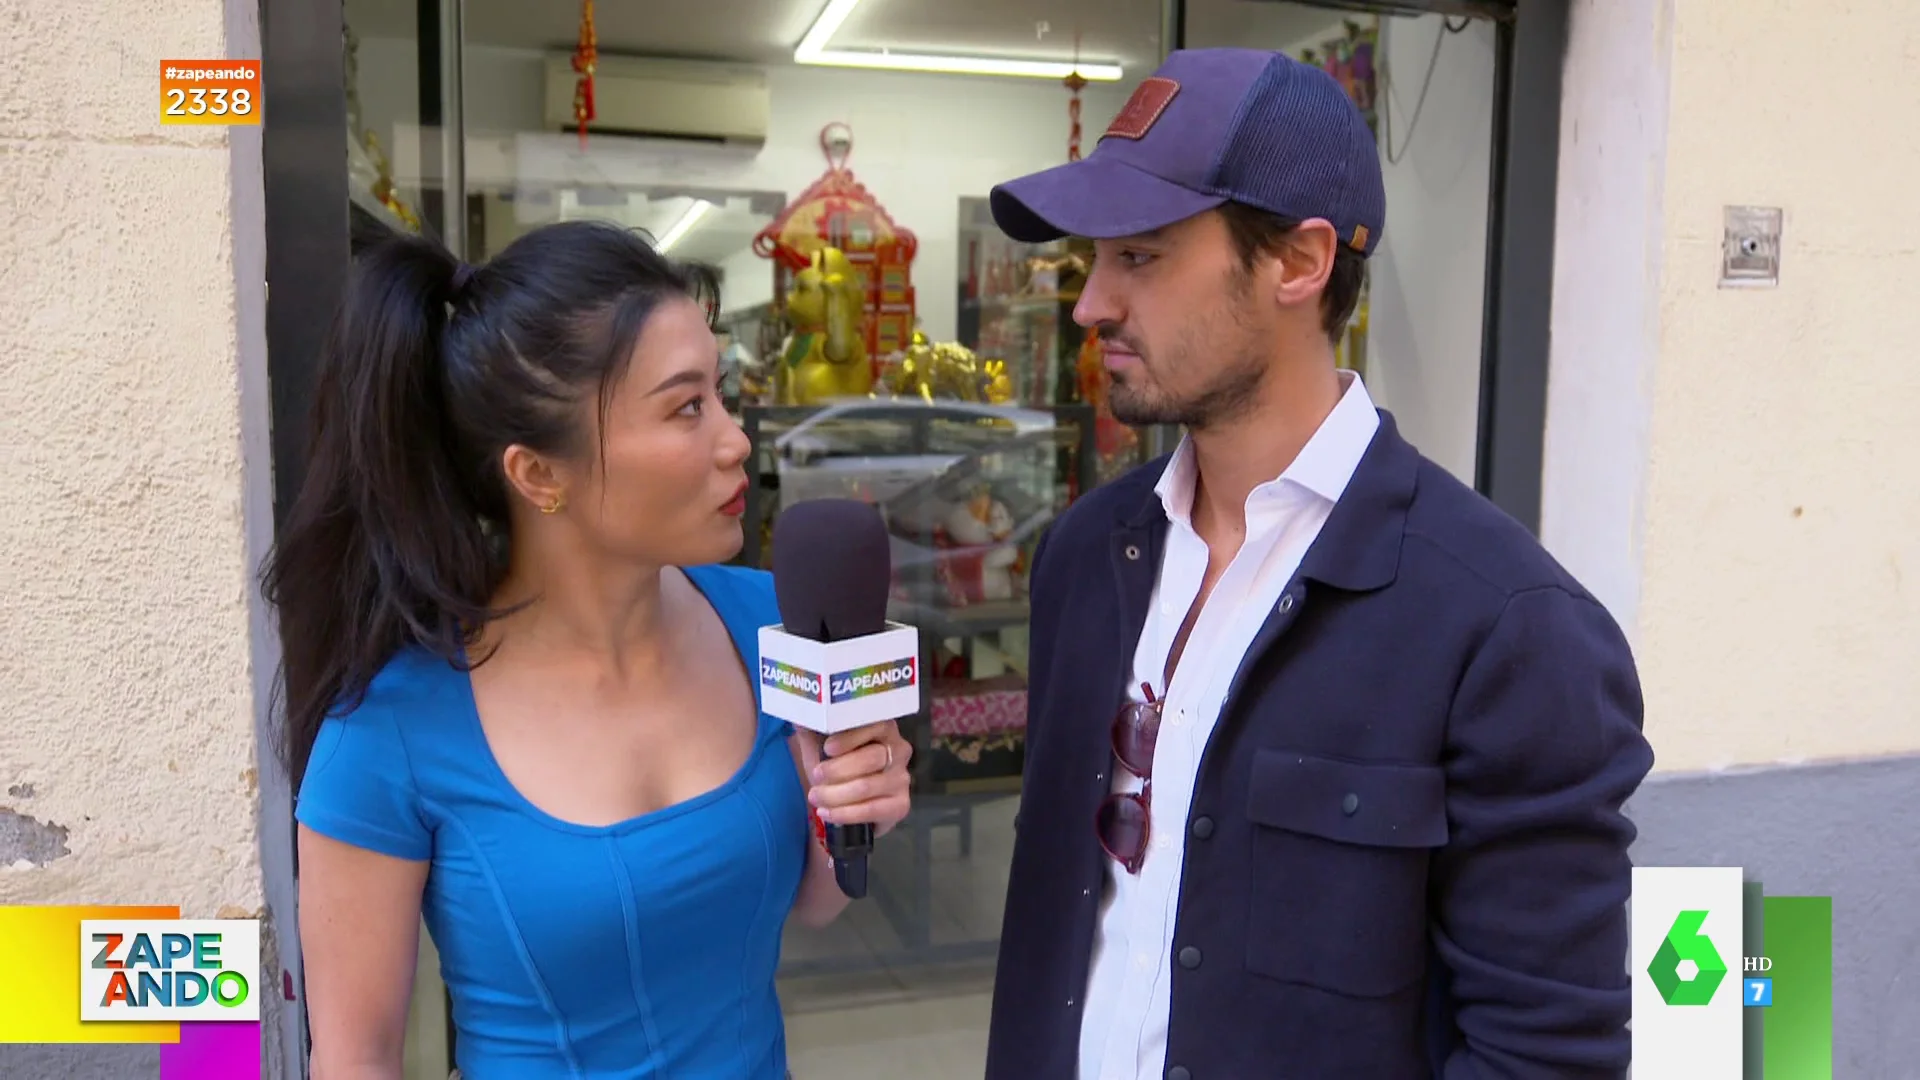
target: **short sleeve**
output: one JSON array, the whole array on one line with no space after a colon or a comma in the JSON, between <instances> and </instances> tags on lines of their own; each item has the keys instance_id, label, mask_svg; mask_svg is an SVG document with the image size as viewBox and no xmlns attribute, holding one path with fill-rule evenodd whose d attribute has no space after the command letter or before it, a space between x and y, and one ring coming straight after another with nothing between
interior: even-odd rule
<instances>
[{"instance_id":1,"label":"short sleeve","mask_svg":"<svg viewBox=\"0 0 1920 1080\"><path fill-rule=\"evenodd\" d=\"M395 718L389 708L365 704L349 712L328 717L317 736L296 802L296 819L311 829L336 840L398 858L420 861L431 857L432 835L421 811L418 786Z\"/></svg>"}]
</instances>

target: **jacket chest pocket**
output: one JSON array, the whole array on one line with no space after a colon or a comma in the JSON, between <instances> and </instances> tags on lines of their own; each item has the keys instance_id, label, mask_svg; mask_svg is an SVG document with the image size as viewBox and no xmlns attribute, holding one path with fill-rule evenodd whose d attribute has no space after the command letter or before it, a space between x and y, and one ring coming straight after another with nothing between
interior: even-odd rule
<instances>
[{"instance_id":1,"label":"jacket chest pocket","mask_svg":"<svg viewBox=\"0 0 1920 1080\"><path fill-rule=\"evenodd\" d=\"M1431 853L1448 841L1444 772L1437 766L1356 763L1285 751L1260 750L1255 757L1247 811L1252 826L1247 967L1256 974L1360 997L1383 996L1405 988L1425 973L1428 945L1427 879Z\"/></svg>"}]
</instances>

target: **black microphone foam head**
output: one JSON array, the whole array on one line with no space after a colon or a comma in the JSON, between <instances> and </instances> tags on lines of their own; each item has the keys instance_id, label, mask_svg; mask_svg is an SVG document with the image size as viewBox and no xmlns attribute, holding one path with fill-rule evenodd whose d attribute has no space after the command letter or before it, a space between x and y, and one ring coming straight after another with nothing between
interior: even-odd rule
<instances>
[{"instance_id":1,"label":"black microphone foam head","mask_svg":"<svg viewBox=\"0 0 1920 1080\"><path fill-rule=\"evenodd\" d=\"M772 570L778 606L785 630L793 635L831 642L884 631L888 597L891 590L891 557L888 533L876 507L853 499L821 499L798 502L775 518L772 541Z\"/></svg>"}]
</instances>

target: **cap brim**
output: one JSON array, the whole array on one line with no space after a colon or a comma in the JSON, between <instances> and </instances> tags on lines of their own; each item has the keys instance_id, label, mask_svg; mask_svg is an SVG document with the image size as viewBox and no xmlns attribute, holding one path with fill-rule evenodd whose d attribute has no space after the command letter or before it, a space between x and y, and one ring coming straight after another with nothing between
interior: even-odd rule
<instances>
[{"instance_id":1,"label":"cap brim","mask_svg":"<svg viewBox=\"0 0 1920 1080\"><path fill-rule=\"evenodd\" d=\"M995 186L990 193L990 208L997 226L1012 239L1025 243L1040 243L1071 236L1109 240L1152 231L1223 205L1227 199L1194 191L1113 159L1093 156Z\"/></svg>"}]
</instances>

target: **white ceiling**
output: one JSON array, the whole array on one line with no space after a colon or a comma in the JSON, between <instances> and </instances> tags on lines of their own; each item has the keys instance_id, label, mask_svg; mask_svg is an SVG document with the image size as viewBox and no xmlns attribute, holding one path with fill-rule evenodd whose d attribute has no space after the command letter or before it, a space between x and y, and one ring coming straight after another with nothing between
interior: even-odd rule
<instances>
[{"instance_id":1,"label":"white ceiling","mask_svg":"<svg viewBox=\"0 0 1920 1080\"><path fill-rule=\"evenodd\" d=\"M1146 74L1160 59L1161 0L863 0L833 38L833 47L1052 60L1073 60L1077 32L1083 60L1122 63L1131 79ZM603 52L763 63L785 63L827 0L595 0L598 45ZM1239 44L1286 49L1339 23L1341 13L1270 0L1188 0L1187 42L1194 46ZM470 44L546 50L570 48L577 39L581 6L568 0L464 0L465 37ZM417 0L346 0L347 23L362 37L414 38Z\"/></svg>"},{"instance_id":2,"label":"white ceiling","mask_svg":"<svg viewBox=\"0 0 1920 1080\"><path fill-rule=\"evenodd\" d=\"M877 49L1050 60L1072 60L1076 28L1081 32L1081 56L1090 61L1120 62L1130 83L1148 73L1159 61L1160 0L863 0L832 40L836 49ZM772 65L791 63L791 53L828 0L595 0L598 45L605 53L709 59ZM1240 45L1292 51L1335 35L1347 13L1274 0L1187 0L1187 43L1194 47ZM465 38L470 45L541 51L569 49L577 36L579 7L573 0L464 0ZM601 217L640 227L659 237L681 216L690 201L677 193L567 191L511 208L512 232L563 217ZM673 252L680 258L720 263L746 247L771 213L745 197L719 203ZM344 0L347 23L359 38L414 39L418 0Z\"/></svg>"}]
</instances>

